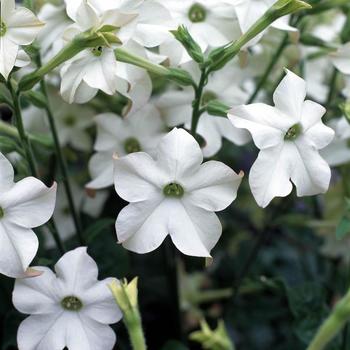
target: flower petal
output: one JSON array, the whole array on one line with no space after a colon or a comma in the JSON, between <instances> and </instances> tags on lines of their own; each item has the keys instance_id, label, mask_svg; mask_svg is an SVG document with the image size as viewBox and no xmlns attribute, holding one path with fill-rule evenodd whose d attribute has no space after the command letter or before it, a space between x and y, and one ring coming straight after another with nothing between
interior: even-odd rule
<instances>
[{"instance_id":1,"label":"flower petal","mask_svg":"<svg viewBox=\"0 0 350 350\"><path fill-rule=\"evenodd\" d=\"M198 169L203 160L203 155L199 145L195 139L188 132L183 129L175 128L165 136L164 136L158 145L157 166L162 169L170 177L170 181L181 181L181 179L195 173Z\"/></svg>"},{"instance_id":2,"label":"flower petal","mask_svg":"<svg viewBox=\"0 0 350 350\"><path fill-rule=\"evenodd\" d=\"M2 153L0 151L0 170L1 168L0 175L0 192L2 193L10 189L14 184L14 171L12 165Z\"/></svg>"},{"instance_id":3,"label":"flower petal","mask_svg":"<svg viewBox=\"0 0 350 350\"><path fill-rule=\"evenodd\" d=\"M37 227L42 225L48 221L51 217L55 208L56 194L57 187L56 183L50 188L46 187L42 182L35 178L31 177L27 177L15 184L9 191L2 195L1 200L1 204L4 210L6 220L10 221L18 225L29 228Z\"/></svg>"},{"instance_id":4,"label":"flower petal","mask_svg":"<svg viewBox=\"0 0 350 350\"><path fill-rule=\"evenodd\" d=\"M7 80L9 75L13 68L15 64L19 48L18 45L11 41L7 35L3 36L0 36L0 74Z\"/></svg>"},{"instance_id":5,"label":"flower petal","mask_svg":"<svg viewBox=\"0 0 350 350\"><path fill-rule=\"evenodd\" d=\"M302 115L302 110L304 101L306 96L306 82L301 78L292 72L286 69L286 76L282 80L274 92L273 99L276 107L281 111L288 117L293 119L294 123L293 124L299 123Z\"/></svg>"},{"instance_id":6,"label":"flower petal","mask_svg":"<svg viewBox=\"0 0 350 350\"><path fill-rule=\"evenodd\" d=\"M219 211L224 209L230 205L235 199L237 195L237 191L243 177L243 173L238 175L230 168L221 162L215 161L209 161L201 165L199 172L186 179L185 197L184 198L185 201L190 201L191 204L209 211Z\"/></svg>"},{"instance_id":7,"label":"flower petal","mask_svg":"<svg viewBox=\"0 0 350 350\"><path fill-rule=\"evenodd\" d=\"M86 247L80 247L70 251L61 257L59 261L55 264L55 269L57 277L57 283L61 285L61 291L67 295L81 295L86 290L96 284L98 275L98 269L95 261L88 255Z\"/></svg>"},{"instance_id":8,"label":"flower petal","mask_svg":"<svg viewBox=\"0 0 350 350\"><path fill-rule=\"evenodd\" d=\"M147 253L152 251L159 247L168 234L168 229L167 225L169 216L173 213L172 201L164 199L161 195L158 198L142 202L134 203L128 205L120 212L116 221L116 230L119 242L124 244L122 246L131 251L141 254Z\"/></svg>"},{"instance_id":9,"label":"flower petal","mask_svg":"<svg viewBox=\"0 0 350 350\"><path fill-rule=\"evenodd\" d=\"M32 43L44 25L31 11L24 7L20 7L15 10L6 20L7 29L6 34L10 40L19 45L28 45Z\"/></svg>"},{"instance_id":10,"label":"flower petal","mask_svg":"<svg viewBox=\"0 0 350 350\"><path fill-rule=\"evenodd\" d=\"M0 3L0 9L1 17L5 18L5 19L9 17L14 10L15 12L15 0L2 0Z\"/></svg>"},{"instance_id":11,"label":"flower petal","mask_svg":"<svg viewBox=\"0 0 350 350\"><path fill-rule=\"evenodd\" d=\"M97 282L95 285L83 292L81 296L84 303L84 307L81 311L82 315L103 324L112 324L118 322L122 317L121 311L116 303L114 298L108 286L113 280L113 278L109 278L102 281Z\"/></svg>"},{"instance_id":12,"label":"flower petal","mask_svg":"<svg viewBox=\"0 0 350 350\"><path fill-rule=\"evenodd\" d=\"M305 136L312 142L317 149L321 149L327 146L331 142L334 137L334 132L331 128L327 126L322 123L322 116L325 114L326 110L324 107L317 103L308 100L305 101L303 106L301 123L303 128L303 132Z\"/></svg>"},{"instance_id":13,"label":"flower petal","mask_svg":"<svg viewBox=\"0 0 350 350\"><path fill-rule=\"evenodd\" d=\"M294 158L295 146L290 142L285 142L273 147L260 151L257 159L251 168L249 178L249 182L251 190L258 205L264 208L269 204L274 197L283 197L288 195L292 190L292 184L290 180L291 169L290 165L291 163L290 159Z\"/></svg>"},{"instance_id":14,"label":"flower petal","mask_svg":"<svg viewBox=\"0 0 350 350\"><path fill-rule=\"evenodd\" d=\"M114 169L113 162L113 155L109 152L100 152L102 153L97 153L92 156L89 162L89 171L93 180L92 180L84 186L87 188L96 189L100 189L108 187L113 185L113 173Z\"/></svg>"},{"instance_id":15,"label":"flower petal","mask_svg":"<svg viewBox=\"0 0 350 350\"><path fill-rule=\"evenodd\" d=\"M43 272L43 274L34 278L16 279L13 295L13 303L17 310L18 310L22 313L29 314L44 314L57 313L61 311L59 304L59 298L55 289L56 277L52 270L46 267L33 267L37 270Z\"/></svg>"},{"instance_id":16,"label":"flower petal","mask_svg":"<svg viewBox=\"0 0 350 350\"><path fill-rule=\"evenodd\" d=\"M284 141L284 136L288 129L295 124L294 120L282 114L278 109L261 103L257 103L255 104L236 106L231 109L228 114L228 117L232 123L237 128L247 129L251 133L254 143L258 148L263 149L277 145Z\"/></svg>"},{"instance_id":17,"label":"flower petal","mask_svg":"<svg viewBox=\"0 0 350 350\"><path fill-rule=\"evenodd\" d=\"M349 60L350 54L350 41L339 48L336 52L331 54L330 56L332 61L334 65L338 70L344 74L350 74L350 58Z\"/></svg>"},{"instance_id":18,"label":"flower petal","mask_svg":"<svg viewBox=\"0 0 350 350\"><path fill-rule=\"evenodd\" d=\"M220 238L222 230L221 224L215 213L207 211L201 208L192 205L183 200L181 204L180 200L173 203L171 215L169 218L169 233L174 244L183 254L200 257L211 257L210 252Z\"/></svg>"},{"instance_id":19,"label":"flower petal","mask_svg":"<svg viewBox=\"0 0 350 350\"><path fill-rule=\"evenodd\" d=\"M33 231L11 223L2 219L0 222L0 273L4 274L10 277L24 277L27 268L34 258L37 252L39 243L37 237Z\"/></svg>"},{"instance_id":20,"label":"flower petal","mask_svg":"<svg viewBox=\"0 0 350 350\"><path fill-rule=\"evenodd\" d=\"M115 190L121 198L130 202L140 202L156 196L161 193L163 186L167 184L167 176L157 167L153 158L146 153L142 152L136 152L115 160L114 165L114 180Z\"/></svg>"}]
</instances>

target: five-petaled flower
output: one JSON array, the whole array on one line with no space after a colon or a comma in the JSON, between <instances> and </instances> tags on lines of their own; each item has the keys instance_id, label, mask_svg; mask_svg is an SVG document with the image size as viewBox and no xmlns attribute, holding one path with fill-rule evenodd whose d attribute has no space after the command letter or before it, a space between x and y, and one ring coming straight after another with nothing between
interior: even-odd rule
<instances>
[{"instance_id":1,"label":"five-petaled flower","mask_svg":"<svg viewBox=\"0 0 350 350\"><path fill-rule=\"evenodd\" d=\"M23 277L29 265L35 256L38 249L38 238L32 230L32 228L40 226L46 223L52 215L54 210L56 197L56 183L50 188L45 186L42 182L33 177L27 177L14 184L14 171L12 166L8 160L0 153L0 273L4 274L11 277Z\"/></svg>"},{"instance_id":2,"label":"five-petaled flower","mask_svg":"<svg viewBox=\"0 0 350 350\"><path fill-rule=\"evenodd\" d=\"M21 350L60 350L67 347L71 350L91 349L98 350L111 350L115 344L116 338L115 334L109 325L119 321L122 315L107 285L113 281L112 277L98 282L98 269L96 263L87 253L85 247L81 247L65 254L55 265L56 274L46 267L36 267L35 269L44 273L40 276L33 278L16 280L13 296L13 304L20 312L31 315L20 324L17 337L18 345Z\"/></svg>"},{"instance_id":3,"label":"five-petaled flower","mask_svg":"<svg viewBox=\"0 0 350 350\"><path fill-rule=\"evenodd\" d=\"M323 124L321 119L325 112L325 108L314 102L305 99L306 95L306 85L305 81L290 71L286 70L286 75L277 88L273 96L275 107L260 103L232 107L228 115L234 126L246 129L251 133L255 145L261 150L257 159L250 170L249 181L252 192L258 204L262 207L266 207L275 196L283 197L288 195L292 190L292 182L297 187L297 196L308 196L326 192L330 183L331 172L327 163L317 152L328 145L334 137L334 131Z\"/></svg>"},{"instance_id":4,"label":"five-petaled flower","mask_svg":"<svg viewBox=\"0 0 350 350\"><path fill-rule=\"evenodd\" d=\"M198 144L190 134L182 129L175 128L163 137L158 146L156 159L143 152L133 153L115 160L115 188L120 197L131 203L120 212L116 222L116 230L118 238L125 248L138 253L146 253L158 248L165 238L169 234L176 247L185 254L195 256L210 257L210 252L217 242L222 232L221 223L214 212L222 210L229 206L236 197L243 174L238 175L223 163L216 161L209 161L203 164L203 154Z\"/></svg>"},{"instance_id":5,"label":"five-petaled flower","mask_svg":"<svg viewBox=\"0 0 350 350\"><path fill-rule=\"evenodd\" d=\"M0 5L0 74L6 79L7 79L15 64L19 51L19 45L29 45L33 42L44 24L40 21L37 18L30 10L22 7L16 9L15 4L15 0L1 0Z\"/></svg>"}]
</instances>

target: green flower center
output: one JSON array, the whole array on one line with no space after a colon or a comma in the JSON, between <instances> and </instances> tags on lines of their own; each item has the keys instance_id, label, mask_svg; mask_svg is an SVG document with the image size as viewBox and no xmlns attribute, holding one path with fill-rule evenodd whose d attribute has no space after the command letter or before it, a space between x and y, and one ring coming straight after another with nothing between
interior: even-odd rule
<instances>
[{"instance_id":1,"label":"green flower center","mask_svg":"<svg viewBox=\"0 0 350 350\"><path fill-rule=\"evenodd\" d=\"M83 305L82 301L78 298L74 296L67 296L61 301L61 305L65 310L72 311L79 311L83 306Z\"/></svg>"},{"instance_id":2,"label":"green flower center","mask_svg":"<svg viewBox=\"0 0 350 350\"><path fill-rule=\"evenodd\" d=\"M1 21L0 24L0 37L5 35L7 30L7 27L5 23Z\"/></svg>"},{"instance_id":3,"label":"green flower center","mask_svg":"<svg viewBox=\"0 0 350 350\"><path fill-rule=\"evenodd\" d=\"M2 207L0 205L0 218L1 220L4 216L4 211Z\"/></svg>"},{"instance_id":4,"label":"green flower center","mask_svg":"<svg viewBox=\"0 0 350 350\"><path fill-rule=\"evenodd\" d=\"M126 139L124 143L124 149L127 154L136 152L140 152L141 150L141 146L139 142L136 138L131 137L127 139Z\"/></svg>"},{"instance_id":5,"label":"green flower center","mask_svg":"<svg viewBox=\"0 0 350 350\"><path fill-rule=\"evenodd\" d=\"M98 57L101 56L103 51L103 47L101 46L99 46L92 49L93 56L94 55Z\"/></svg>"},{"instance_id":6,"label":"green flower center","mask_svg":"<svg viewBox=\"0 0 350 350\"><path fill-rule=\"evenodd\" d=\"M64 124L67 126L74 126L76 123L76 118L72 115L68 115L66 116L65 116L64 120Z\"/></svg>"},{"instance_id":7,"label":"green flower center","mask_svg":"<svg viewBox=\"0 0 350 350\"><path fill-rule=\"evenodd\" d=\"M209 102L214 100L217 99L217 94L215 92L208 90L209 91L205 91L202 96L202 105L207 105Z\"/></svg>"},{"instance_id":8,"label":"green flower center","mask_svg":"<svg viewBox=\"0 0 350 350\"><path fill-rule=\"evenodd\" d=\"M201 5L197 3L194 3L189 10L188 15L189 19L194 23L197 23L205 21L207 13L206 14L206 9Z\"/></svg>"},{"instance_id":9,"label":"green flower center","mask_svg":"<svg viewBox=\"0 0 350 350\"><path fill-rule=\"evenodd\" d=\"M296 139L302 132L302 128L300 124L296 124L291 127L290 127L285 135L284 139L287 140L292 141Z\"/></svg>"},{"instance_id":10,"label":"green flower center","mask_svg":"<svg viewBox=\"0 0 350 350\"><path fill-rule=\"evenodd\" d=\"M163 193L166 197L170 197L181 198L184 194L184 190L182 186L180 184L176 183L170 183L163 188Z\"/></svg>"}]
</instances>

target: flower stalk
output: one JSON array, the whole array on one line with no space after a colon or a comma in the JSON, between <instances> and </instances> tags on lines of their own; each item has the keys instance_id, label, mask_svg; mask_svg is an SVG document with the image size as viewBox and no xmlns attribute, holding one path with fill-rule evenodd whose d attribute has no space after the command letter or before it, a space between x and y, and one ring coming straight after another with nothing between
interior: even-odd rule
<instances>
[{"instance_id":1,"label":"flower stalk","mask_svg":"<svg viewBox=\"0 0 350 350\"><path fill-rule=\"evenodd\" d=\"M139 279L135 278L128 284L126 280L119 283L115 280L109 285L109 287L115 299L123 314L123 321L128 331L133 350L146 350L147 348L143 330L141 317L138 305L138 290L137 285Z\"/></svg>"},{"instance_id":2,"label":"flower stalk","mask_svg":"<svg viewBox=\"0 0 350 350\"><path fill-rule=\"evenodd\" d=\"M350 289L345 296L337 303L329 317L326 319L316 334L314 338L306 350L323 350L330 342L334 338L339 334L342 329L350 319Z\"/></svg>"},{"instance_id":3,"label":"flower stalk","mask_svg":"<svg viewBox=\"0 0 350 350\"><path fill-rule=\"evenodd\" d=\"M253 24L251 28L236 41L226 46L213 50L209 57L209 71L215 71L224 67L229 61L235 57L246 44L270 26L275 21L279 18L289 14L291 14L301 10L309 9L312 7L305 2L300 0L278 0L271 8L267 10L265 14Z\"/></svg>"}]
</instances>

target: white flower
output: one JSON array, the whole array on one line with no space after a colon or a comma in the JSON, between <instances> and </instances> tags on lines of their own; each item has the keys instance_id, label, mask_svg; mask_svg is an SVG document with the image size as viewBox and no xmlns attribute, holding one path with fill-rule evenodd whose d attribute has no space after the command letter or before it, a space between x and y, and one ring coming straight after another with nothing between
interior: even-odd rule
<instances>
[{"instance_id":1,"label":"white flower","mask_svg":"<svg viewBox=\"0 0 350 350\"><path fill-rule=\"evenodd\" d=\"M350 147L349 143L350 139L350 123L343 117L337 120L332 120L329 124L335 131L335 138L328 146L321 150L320 154L328 163L331 167L342 165L350 162Z\"/></svg>"},{"instance_id":2,"label":"white flower","mask_svg":"<svg viewBox=\"0 0 350 350\"><path fill-rule=\"evenodd\" d=\"M117 153L120 157L133 152L143 151L149 153L153 153L161 138L165 133L165 127L158 110L152 104L147 104L136 112L132 112L123 118L117 115L110 113L101 114L96 117L97 131L97 136L94 148L97 152L92 157L89 164L89 169L93 180L86 185L87 188L98 189L113 185L113 154Z\"/></svg>"},{"instance_id":3,"label":"white flower","mask_svg":"<svg viewBox=\"0 0 350 350\"><path fill-rule=\"evenodd\" d=\"M177 248L186 255L209 257L211 249L215 246L222 232L221 224L214 212L225 209L236 197L238 188L243 174L238 175L223 163L215 161L210 161L202 164L203 156L200 147L193 137L184 130L175 128L162 139L157 148L157 155L154 159L146 153L141 152L130 154L115 161L115 169L114 178L115 188L119 196L131 203L120 212L116 221L116 230L119 242L127 249L139 253L146 253L158 248L168 234Z\"/></svg>"},{"instance_id":4,"label":"white flower","mask_svg":"<svg viewBox=\"0 0 350 350\"><path fill-rule=\"evenodd\" d=\"M52 215L55 206L56 190L56 184L49 188L36 178L28 177L14 184L14 171L12 166L6 158L0 153L0 259L0 273L4 274L11 277L23 277L29 265L32 261L36 254L38 249L38 239L32 229L46 223Z\"/></svg>"},{"instance_id":5,"label":"white flower","mask_svg":"<svg viewBox=\"0 0 350 350\"><path fill-rule=\"evenodd\" d=\"M85 106L77 105L70 105L64 102L58 94L52 94L50 97L54 117L56 124L61 147L70 146L77 150L84 151L90 151L92 147L92 141L87 129L93 125L93 118L94 114L92 110ZM44 134L49 132L49 128L45 111L34 106L30 106L23 111L23 116L25 128L29 131Z\"/></svg>"},{"instance_id":6,"label":"white flower","mask_svg":"<svg viewBox=\"0 0 350 350\"><path fill-rule=\"evenodd\" d=\"M242 85L245 77L241 69L237 68L237 65L229 64L221 70L211 75L203 93L202 104L206 104L211 100L217 99L224 103L231 105L243 103L248 99L249 95ZM222 138L225 138L237 145L243 145L250 141L250 136L248 132L234 127L227 118L217 117L204 113L201 117L198 124L197 133L203 137L205 141L202 151L205 157L210 157L216 154L222 148ZM186 88L182 90L169 90L158 97L156 103L162 114L168 126L173 127L183 124L190 130L192 115L192 102L194 98L193 88ZM191 72L193 76L197 75L193 72Z\"/></svg>"},{"instance_id":7,"label":"white flower","mask_svg":"<svg viewBox=\"0 0 350 350\"><path fill-rule=\"evenodd\" d=\"M341 73L349 75L350 73L350 42L347 43L339 47L337 51L334 53L330 54L331 60L333 64Z\"/></svg>"},{"instance_id":8,"label":"white flower","mask_svg":"<svg viewBox=\"0 0 350 350\"><path fill-rule=\"evenodd\" d=\"M228 5L222 0L185 0L181 1L175 0L162 0L161 2L171 13L178 25L185 25L192 37L199 45L204 53L208 47L217 47L225 44L238 37L236 27L237 23L234 19L235 15L233 6ZM178 41L173 38L160 45L160 53L169 57L173 65L181 64L192 60Z\"/></svg>"},{"instance_id":9,"label":"white flower","mask_svg":"<svg viewBox=\"0 0 350 350\"><path fill-rule=\"evenodd\" d=\"M0 73L7 79L16 62L20 45L28 45L33 42L41 28L44 24L38 20L30 10L22 7L15 9L15 0L1 0L0 5Z\"/></svg>"},{"instance_id":10,"label":"white flower","mask_svg":"<svg viewBox=\"0 0 350 350\"><path fill-rule=\"evenodd\" d=\"M318 104L308 100L304 101L306 96L306 82L293 73L287 70L287 76L281 81L274 94L275 107L258 103L233 107L229 112L229 117L235 127L247 129L252 135L255 145L261 150L256 161L253 165L250 172L249 181L252 192L258 204L262 207L266 207L275 196L283 197L288 195L292 190L292 182L296 185L298 196L307 196L326 192L328 188L331 174L329 166L323 158L319 155L318 150L323 148L329 144L333 138L334 134L333 130L323 124L321 119L325 112L325 108Z\"/></svg>"},{"instance_id":11,"label":"white flower","mask_svg":"<svg viewBox=\"0 0 350 350\"><path fill-rule=\"evenodd\" d=\"M61 93L63 98L68 102L86 103L90 100L97 94L98 90L101 90L107 94L112 95L116 92L119 84L126 85L127 83L117 76L117 64L113 47L106 47L98 46L98 47L84 50L70 60L65 63L61 70ZM89 29L97 29L107 25L118 28L130 22L135 16L134 14L123 14L116 10L109 10L100 15L87 2L82 1L78 9L74 25L67 28L65 35L66 40L70 40L76 35Z\"/></svg>"},{"instance_id":12,"label":"white flower","mask_svg":"<svg viewBox=\"0 0 350 350\"><path fill-rule=\"evenodd\" d=\"M20 279L16 280L13 296L13 304L20 312L31 315L20 324L17 336L18 345L21 350L60 350L66 347L70 350L111 350L115 344L116 338L115 333L108 325L121 320L121 312L115 303L108 286L112 279L98 280L98 269L96 263L87 253L85 247L81 247L65 254L55 265L56 274L46 267L36 267L35 269L44 272L41 276L29 279Z\"/></svg>"},{"instance_id":13,"label":"white flower","mask_svg":"<svg viewBox=\"0 0 350 350\"><path fill-rule=\"evenodd\" d=\"M69 18L63 5L59 6L55 6L49 3L43 5L38 14L38 18L42 21L46 23L45 27L41 31L38 36L37 40L40 45L40 50L43 56L43 61L46 62L56 54L63 48L64 44L63 35L68 26L74 22Z\"/></svg>"}]
</instances>

